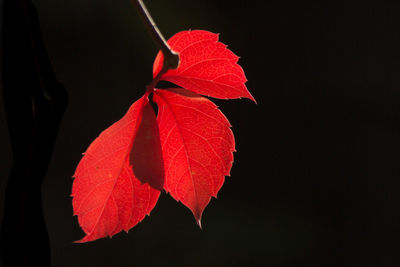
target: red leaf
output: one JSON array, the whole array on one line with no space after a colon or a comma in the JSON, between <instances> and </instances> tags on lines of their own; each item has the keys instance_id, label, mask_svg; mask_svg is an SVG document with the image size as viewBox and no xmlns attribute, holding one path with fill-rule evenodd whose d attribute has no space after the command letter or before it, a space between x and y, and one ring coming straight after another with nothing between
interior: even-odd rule
<instances>
[{"instance_id":1,"label":"red leaf","mask_svg":"<svg viewBox=\"0 0 400 267\"><path fill-rule=\"evenodd\" d=\"M142 115L142 120L134 138L129 159L130 163L133 167L133 171L136 177L143 183L149 183L154 188L161 190L163 189L165 175L164 172L164 166L162 156L159 131L154 112L150 104L147 103L144 108Z\"/></svg>"},{"instance_id":2,"label":"red leaf","mask_svg":"<svg viewBox=\"0 0 400 267\"><path fill-rule=\"evenodd\" d=\"M164 176L162 162L157 162L156 154L161 155L158 132L155 116L146 95L133 104L123 118L104 131L100 135L89 147L76 169L72 192L74 215L78 216L79 223L86 235L80 242L86 242L113 235L123 230L127 231L138 223L153 209L158 199L160 191L153 188L148 184L144 184L135 176L134 171L151 184L162 186ZM147 168L135 163L137 154L148 160L152 158L153 168ZM135 155L130 156L133 142L146 144L146 149L138 147Z\"/></svg>"},{"instance_id":3,"label":"red leaf","mask_svg":"<svg viewBox=\"0 0 400 267\"><path fill-rule=\"evenodd\" d=\"M180 59L180 64L178 68L174 70L169 70L165 73L161 75L160 79L174 83L186 89L196 93L222 99L240 98L244 97L256 101L246 88L245 83L247 80L242 68L237 63L239 58L234 54L222 43L218 41L218 35L207 31L199 30L193 31L184 31L176 34L168 40L168 43L173 50L179 53ZM161 71L163 64L163 55L160 51L155 60L153 67L153 78Z\"/></svg>"},{"instance_id":4,"label":"red leaf","mask_svg":"<svg viewBox=\"0 0 400 267\"><path fill-rule=\"evenodd\" d=\"M199 226L202 213L210 200L211 196L216 197L224 182L224 177L229 174L233 162L234 138L229 122L216 105L207 99L196 94L179 88L180 89L156 90L153 98L159 108L157 120L159 126L166 177L164 188L173 197L188 207L193 213Z\"/></svg>"}]
</instances>

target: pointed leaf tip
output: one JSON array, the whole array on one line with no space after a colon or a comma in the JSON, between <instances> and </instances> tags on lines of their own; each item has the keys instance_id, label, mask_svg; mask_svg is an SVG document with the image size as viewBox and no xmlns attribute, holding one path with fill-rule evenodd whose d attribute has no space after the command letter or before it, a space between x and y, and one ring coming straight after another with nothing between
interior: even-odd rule
<instances>
[{"instance_id":1,"label":"pointed leaf tip","mask_svg":"<svg viewBox=\"0 0 400 267\"><path fill-rule=\"evenodd\" d=\"M202 228L201 219L199 219L195 222L197 222L197 224L200 228L202 231Z\"/></svg>"}]
</instances>

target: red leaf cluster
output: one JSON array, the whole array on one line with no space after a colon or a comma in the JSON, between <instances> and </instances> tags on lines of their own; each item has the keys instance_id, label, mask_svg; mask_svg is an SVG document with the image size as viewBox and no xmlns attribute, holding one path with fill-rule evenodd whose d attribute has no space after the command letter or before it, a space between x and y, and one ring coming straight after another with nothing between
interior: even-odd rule
<instances>
[{"instance_id":1,"label":"red leaf cluster","mask_svg":"<svg viewBox=\"0 0 400 267\"><path fill-rule=\"evenodd\" d=\"M189 208L200 227L202 213L212 197L216 197L231 169L235 147L234 137L229 122L215 104L200 94L223 99L244 97L255 101L245 86L246 79L242 68L237 64L238 58L218 40L218 34L198 30L180 32L172 37L168 42L172 50L179 53L180 61L179 68L159 74L164 64L161 51L154 61L153 74L158 79L174 83L182 88L157 89L151 87L143 97L136 101L122 118L100 134L88 148L75 171L72 191L74 215L78 216L79 223L86 235L80 242L86 242L113 235L123 230L127 231L149 215L156 203L162 189ZM159 111L156 117L148 98L151 92Z\"/></svg>"}]
</instances>

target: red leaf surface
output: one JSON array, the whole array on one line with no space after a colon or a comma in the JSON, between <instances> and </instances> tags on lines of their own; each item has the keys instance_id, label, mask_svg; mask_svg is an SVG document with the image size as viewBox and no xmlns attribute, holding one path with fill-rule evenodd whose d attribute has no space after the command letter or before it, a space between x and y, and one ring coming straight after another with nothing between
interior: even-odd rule
<instances>
[{"instance_id":1,"label":"red leaf surface","mask_svg":"<svg viewBox=\"0 0 400 267\"><path fill-rule=\"evenodd\" d=\"M127 231L149 214L156 204L161 189L165 189L172 197L181 202L191 210L200 228L202 214L212 197L216 197L232 167L235 142L230 123L214 103L198 94L224 99L245 97L255 101L245 86L246 78L242 68L237 63L239 58L218 41L218 35L207 31L196 30L181 32L173 36L168 42L172 49L180 54L180 64L177 69L161 72L163 65L163 56L161 52L156 57L153 68L154 79L143 97L133 104L123 118L104 131L89 147L77 168L72 192L74 212L86 236L78 242L86 242L113 235L123 230ZM183 87L160 90L152 88L160 80L168 81ZM158 106L157 119L148 99L150 93L154 93L153 100Z\"/></svg>"},{"instance_id":2,"label":"red leaf surface","mask_svg":"<svg viewBox=\"0 0 400 267\"><path fill-rule=\"evenodd\" d=\"M159 108L157 119L159 128L166 176L164 188L172 197L181 202L191 210L200 226L201 215L210 200L211 196L216 197L224 182L224 176L229 175L233 160L233 153L235 145L234 138L229 122L216 105L207 99L189 91L178 89L156 90L153 99L157 104Z\"/></svg>"},{"instance_id":3,"label":"red leaf surface","mask_svg":"<svg viewBox=\"0 0 400 267\"><path fill-rule=\"evenodd\" d=\"M218 35L207 31L199 30L192 31L183 31L176 34L168 40L168 43L173 50L179 53L180 59L180 64L178 68L174 70L169 70L165 73L161 75L160 79L171 82L193 92L204 95L224 99L241 98L243 97L256 101L246 88L245 83L247 80L242 68L237 63L239 58L234 54L222 43L218 41ZM163 65L163 55L160 51L155 60L153 67L153 77L157 76L161 70Z\"/></svg>"},{"instance_id":4,"label":"red leaf surface","mask_svg":"<svg viewBox=\"0 0 400 267\"><path fill-rule=\"evenodd\" d=\"M80 162L74 175L74 180L72 192L74 215L78 216L79 223L86 235L80 242L86 242L113 235L123 230L127 231L138 223L154 208L160 193L156 188L162 187L164 176L156 117L146 95L133 104L123 118L118 121L101 133L99 137L91 144ZM136 146L135 154L131 155L132 145L142 143L146 146ZM152 163L152 168L148 168L146 164L141 164L145 160ZM154 188L148 184L157 185ZM149 183L142 183L143 179ZM139 161L136 157L142 157ZM143 177L139 181L138 176Z\"/></svg>"}]
</instances>

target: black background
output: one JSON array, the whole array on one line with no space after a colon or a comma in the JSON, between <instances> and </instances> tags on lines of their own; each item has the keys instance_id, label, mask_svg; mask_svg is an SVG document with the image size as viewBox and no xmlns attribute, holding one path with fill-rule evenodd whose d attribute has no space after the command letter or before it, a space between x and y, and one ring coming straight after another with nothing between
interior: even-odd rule
<instances>
[{"instance_id":1,"label":"black background","mask_svg":"<svg viewBox=\"0 0 400 267\"><path fill-rule=\"evenodd\" d=\"M157 50L129 1L81 0L58 1L50 0L36 0L44 40L57 77L69 92L69 105L64 117L51 164L43 188L44 211L50 236L53 266L399 266L400 233L399 229L400 173L400 4L382 1L364 1L343 5L312 5L305 1L203 1L161 0L145 1L160 29L167 38L179 31L189 29L203 29L219 33L221 41L237 54L248 78L247 86L257 101L257 106L248 100L215 100L232 124L237 144L233 168L216 200L212 200L203 215L203 231L198 228L189 210L166 194L162 194L152 214L128 233L85 244L71 243L83 236L72 210L70 194L74 170L87 146L103 130L122 116L131 104L143 94L145 87L151 80L152 66ZM0 101L0 191L2 199L12 160L4 111L4 103Z\"/></svg>"}]
</instances>

